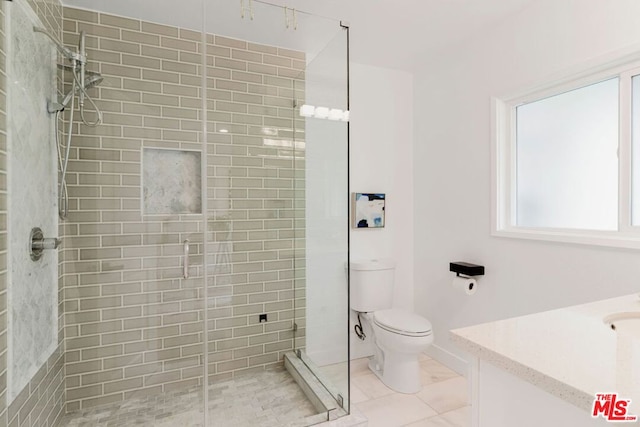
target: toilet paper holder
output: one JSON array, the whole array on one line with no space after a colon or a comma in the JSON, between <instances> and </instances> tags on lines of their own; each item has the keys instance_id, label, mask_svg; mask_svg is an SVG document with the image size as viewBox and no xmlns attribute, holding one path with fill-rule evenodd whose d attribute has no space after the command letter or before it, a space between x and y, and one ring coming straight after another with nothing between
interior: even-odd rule
<instances>
[{"instance_id":1,"label":"toilet paper holder","mask_svg":"<svg viewBox=\"0 0 640 427\"><path fill-rule=\"evenodd\" d=\"M456 273L456 276L467 276L465 277L481 276L485 274L485 267L480 265L473 264L465 262L458 261L456 262L451 262L449 265L449 271Z\"/></svg>"}]
</instances>

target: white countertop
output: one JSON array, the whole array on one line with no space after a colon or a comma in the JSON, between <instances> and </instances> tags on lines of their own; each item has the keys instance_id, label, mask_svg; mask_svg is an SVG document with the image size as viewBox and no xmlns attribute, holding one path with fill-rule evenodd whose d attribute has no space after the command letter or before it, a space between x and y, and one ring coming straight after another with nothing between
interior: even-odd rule
<instances>
[{"instance_id":1,"label":"white countertop","mask_svg":"<svg viewBox=\"0 0 640 427\"><path fill-rule=\"evenodd\" d=\"M603 320L607 315L620 312L640 312L640 299L637 294L616 298L453 330L451 332L452 341L471 354L496 366L574 405L590 412L596 393L617 392L621 398L632 399L635 407L640 401L640 336L613 331Z\"/></svg>"}]
</instances>

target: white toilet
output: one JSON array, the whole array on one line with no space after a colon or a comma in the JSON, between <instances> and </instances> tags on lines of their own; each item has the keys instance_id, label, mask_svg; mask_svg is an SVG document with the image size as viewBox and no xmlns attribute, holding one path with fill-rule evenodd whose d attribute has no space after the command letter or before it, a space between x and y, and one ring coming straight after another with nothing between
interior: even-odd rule
<instances>
[{"instance_id":1,"label":"white toilet","mask_svg":"<svg viewBox=\"0 0 640 427\"><path fill-rule=\"evenodd\" d=\"M418 356L433 342L432 326L428 320L418 315L404 310L392 309L395 266L394 260L386 259L354 261L350 262L350 305L373 330L375 353L369 362L369 367L389 388L402 393L417 393L422 389Z\"/></svg>"}]
</instances>

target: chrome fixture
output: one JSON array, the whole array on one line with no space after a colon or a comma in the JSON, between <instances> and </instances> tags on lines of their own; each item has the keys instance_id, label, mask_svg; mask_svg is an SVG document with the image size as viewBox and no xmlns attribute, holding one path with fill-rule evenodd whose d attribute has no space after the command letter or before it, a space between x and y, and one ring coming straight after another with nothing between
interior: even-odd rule
<instances>
[{"instance_id":1,"label":"chrome fixture","mask_svg":"<svg viewBox=\"0 0 640 427\"><path fill-rule=\"evenodd\" d=\"M298 27L296 9L294 8L289 8L285 6L284 5L285 25L288 30L292 26L294 31L298 29ZM291 11L291 18L289 15L289 11Z\"/></svg>"},{"instance_id":2,"label":"chrome fixture","mask_svg":"<svg viewBox=\"0 0 640 427\"><path fill-rule=\"evenodd\" d=\"M48 250L57 249L61 243L61 239L57 238L45 238L42 230L38 227L34 227L31 231L29 239L30 245L30 256L33 261L38 261L42 257L44 250Z\"/></svg>"},{"instance_id":3,"label":"chrome fixture","mask_svg":"<svg viewBox=\"0 0 640 427\"><path fill-rule=\"evenodd\" d=\"M189 246L190 242L187 238L183 243L183 275L184 279L188 279L189 277L189 254L190 248Z\"/></svg>"},{"instance_id":4,"label":"chrome fixture","mask_svg":"<svg viewBox=\"0 0 640 427\"><path fill-rule=\"evenodd\" d=\"M32 31L44 34L52 41L59 52L63 55L65 59L71 62L71 66L61 65L62 69L71 70L73 77L72 86L69 92L57 102L49 101L47 107L49 114L55 114L55 136L58 155L60 175L59 186L59 217L64 220L68 214L68 194L66 180L66 175L71 144L71 140L74 121L75 95L78 94L78 109L83 124L92 127L96 127L102 123L102 113L88 93L87 90L100 84L104 79L99 73L86 70L87 61L85 32L81 31L79 35L79 44L76 52L62 45L44 29L34 26ZM68 127L66 145L62 146L59 140L59 129L60 113L67 109L69 110ZM85 118L85 100L89 101L97 115L96 120L91 122Z\"/></svg>"},{"instance_id":5,"label":"chrome fixture","mask_svg":"<svg viewBox=\"0 0 640 427\"><path fill-rule=\"evenodd\" d=\"M249 12L250 19L253 20L254 18L253 4L253 0L248 0L248 6L245 6L244 1L245 0L240 0L241 14L241 18L244 19L245 17L245 12Z\"/></svg>"}]
</instances>

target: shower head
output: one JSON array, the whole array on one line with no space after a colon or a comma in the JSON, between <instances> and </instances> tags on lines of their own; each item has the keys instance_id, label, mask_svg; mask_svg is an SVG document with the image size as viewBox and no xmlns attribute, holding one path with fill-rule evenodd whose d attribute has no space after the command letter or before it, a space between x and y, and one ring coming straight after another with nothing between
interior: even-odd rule
<instances>
[{"instance_id":1,"label":"shower head","mask_svg":"<svg viewBox=\"0 0 640 427\"><path fill-rule=\"evenodd\" d=\"M71 61L77 61L81 63L86 63L86 56L76 53L72 51L68 48L62 45L52 36L44 29L41 28L34 25L33 30L35 32L41 33L45 35L52 41L59 52L66 58Z\"/></svg>"},{"instance_id":2,"label":"shower head","mask_svg":"<svg viewBox=\"0 0 640 427\"><path fill-rule=\"evenodd\" d=\"M49 108L49 112L51 113L64 110L68 105L71 99L75 94L76 92L80 91L81 93L100 84L104 80L103 76L99 73L90 71L86 71L86 75L83 89L74 84L73 88L69 91L59 103L50 103Z\"/></svg>"}]
</instances>

